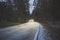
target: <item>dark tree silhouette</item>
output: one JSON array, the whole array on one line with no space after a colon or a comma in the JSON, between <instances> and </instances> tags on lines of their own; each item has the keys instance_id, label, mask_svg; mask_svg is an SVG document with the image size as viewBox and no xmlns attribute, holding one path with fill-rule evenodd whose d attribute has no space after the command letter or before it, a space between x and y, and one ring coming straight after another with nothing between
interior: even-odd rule
<instances>
[{"instance_id":1,"label":"dark tree silhouette","mask_svg":"<svg viewBox=\"0 0 60 40\"><path fill-rule=\"evenodd\" d=\"M14 0L10 1L12 0L7 0L7 2L2 1L4 2L0 2L0 21L6 21L19 22L26 22L28 19L28 15L29 15L27 10L28 10L26 6L27 6L27 0L23 1L25 0Z\"/></svg>"},{"instance_id":2,"label":"dark tree silhouette","mask_svg":"<svg viewBox=\"0 0 60 40\"><path fill-rule=\"evenodd\" d=\"M60 10L59 5L59 0L38 0L37 6L33 12L32 17L33 18L37 21L40 22L53 21L59 21L60 19L60 14L59 16L60 11L58 10Z\"/></svg>"}]
</instances>

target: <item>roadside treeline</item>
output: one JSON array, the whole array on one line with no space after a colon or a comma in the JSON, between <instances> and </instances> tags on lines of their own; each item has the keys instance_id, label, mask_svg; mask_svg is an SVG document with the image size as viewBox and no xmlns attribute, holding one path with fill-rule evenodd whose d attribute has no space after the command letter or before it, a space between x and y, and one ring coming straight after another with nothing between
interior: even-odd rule
<instances>
[{"instance_id":1,"label":"roadside treeline","mask_svg":"<svg viewBox=\"0 0 60 40\"><path fill-rule=\"evenodd\" d=\"M23 1L25 0L14 0L10 1L12 0L7 0L7 2L2 1L1 3L0 1L0 22L4 21L15 22L26 22L28 19L29 14L28 13L26 5L27 5L27 2L24 2L28 0Z\"/></svg>"},{"instance_id":2,"label":"roadside treeline","mask_svg":"<svg viewBox=\"0 0 60 40\"><path fill-rule=\"evenodd\" d=\"M32 18L33 18L37 21L42 22L45 21L43 22L48 21L60 21L60 5L59 7L60 3L59 0L38 0L38 4L34 11L33 10Z\"/></svg>"}]
</instances>

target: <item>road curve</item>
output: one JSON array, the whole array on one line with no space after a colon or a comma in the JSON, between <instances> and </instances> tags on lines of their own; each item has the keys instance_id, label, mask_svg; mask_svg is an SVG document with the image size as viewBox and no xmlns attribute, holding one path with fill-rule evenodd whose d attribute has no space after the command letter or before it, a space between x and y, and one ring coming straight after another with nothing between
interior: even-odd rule
<instances>
[{"instance_id":1,"label":"road curve","mask_svg":"<svg viewBox=\"0 0 60 40\"><path fill-rule=\"evenodd\" d=\"M39 25L39 23L35 22L29 22L19 25L14 26L5 28L0 28L0 40L33 40L36 33L36 30Z\"/></svg>"}]
</instances>

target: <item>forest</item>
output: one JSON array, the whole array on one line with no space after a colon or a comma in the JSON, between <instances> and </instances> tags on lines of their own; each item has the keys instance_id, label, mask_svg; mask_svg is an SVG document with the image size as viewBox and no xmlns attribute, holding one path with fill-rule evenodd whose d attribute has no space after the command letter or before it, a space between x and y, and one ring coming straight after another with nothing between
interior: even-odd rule
<instances>
[{"instance_id":1,"label":"forest","mask_svg":"<svg viewBox=\"0 0 60 40\"><path fill-rule=\"evenodd\" d=\"M29 6L28 1L30 0L8 0L6 1L0 1L0 23L1 27L4 23L4 25L9 25L11 24L8 22L12 22L14 24L16 23L14 22L19 23L24 23L28 21L29 19L33 19L38 22L43 22L50 21L54 22L52 21L60 21L60 8L59 4L60 4L59 0L37 0L37 3L36 0L34 0L35 11L34 9L32 13L30 16L29 10ZM8 24L6 24L6 23L7 23Z\"/></svg>"}]
</instances>

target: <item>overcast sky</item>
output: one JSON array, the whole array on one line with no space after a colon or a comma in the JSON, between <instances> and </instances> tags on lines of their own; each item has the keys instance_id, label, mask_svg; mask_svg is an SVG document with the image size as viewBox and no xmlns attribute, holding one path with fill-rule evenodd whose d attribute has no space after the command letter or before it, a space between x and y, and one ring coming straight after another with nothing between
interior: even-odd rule
<instances>
[{"instance_id":1,"label":"overcast sky","mask_svg":"<svg viewBox=\"0 0 60 40\"><path fill-rule=\"evenodd\" d=\"M29 4L30 9L29 7L30 15L32 13L34 9L34 4L33 6L34 0L30 0L29 2L30 6Z\"/></svg>"}]
</instances>

